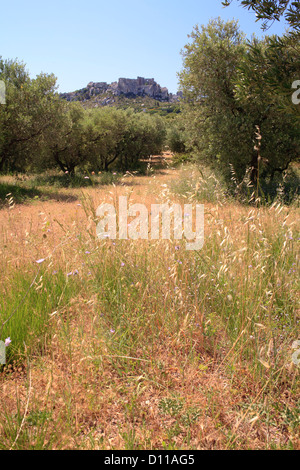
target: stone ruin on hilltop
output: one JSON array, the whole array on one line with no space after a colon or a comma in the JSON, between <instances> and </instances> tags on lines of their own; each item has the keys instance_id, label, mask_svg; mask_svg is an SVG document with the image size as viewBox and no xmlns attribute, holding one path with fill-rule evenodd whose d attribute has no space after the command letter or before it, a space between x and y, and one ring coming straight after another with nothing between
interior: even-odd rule
<instances>
[{"instance_id":1,"label":"stone ruin on hilltop","mask_svg":"<svg viewBox=\"0 0 300 470\"><path fill-rule=\"evenodd\" d=\"M160 87L153 78L149 78L137 77L137 79L119 78L118 82L113 82L109 84L105 82L88 82L87 87L74 92L60 94L60 96L68 101L85 101L102 94L109 92L109 94L117 96L123 95L132 97L133 96L147 96L160 101L166 101L166 102L179 100L181 94L179 93L175 94L169 93L167 87Z\"/></svg>"}]
</instances>

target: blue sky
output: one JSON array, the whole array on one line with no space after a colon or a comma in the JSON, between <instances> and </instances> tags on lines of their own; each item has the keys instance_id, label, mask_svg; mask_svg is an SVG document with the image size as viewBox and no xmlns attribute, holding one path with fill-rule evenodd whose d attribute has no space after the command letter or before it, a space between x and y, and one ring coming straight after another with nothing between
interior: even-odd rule
<instances>
[{"instance_id":1,"label":"blue sky","mask_svg":"<svg viewBox=\"0 0 300 470\"><path fill-rule=\"evenodd\" d=\"M167 86L170 92L176 92L178 87L177 73L182 69L182 59L180 52L189 40L188 35L196 24L207 24L210 19L220 16L225 20L234 18L239 20L241 30L250 38L252 33L262 37L260 23L255 23L255 14L244 9L234 0L231 6L223 8L220 0L90 0L86 2L75 0L53 0L49 3L33 0L11 0L0 5L0 54L5 59L18 59L24 62L33 78L41 72L54 73L57 77L60 92L71 91L84 87L90 81L116 81L119 77L134 78L141 76L154 79L162 86ZM277 23L269 30L269 34L280 34L284 32L285 24Z\"/></svg>"}]
</instances>

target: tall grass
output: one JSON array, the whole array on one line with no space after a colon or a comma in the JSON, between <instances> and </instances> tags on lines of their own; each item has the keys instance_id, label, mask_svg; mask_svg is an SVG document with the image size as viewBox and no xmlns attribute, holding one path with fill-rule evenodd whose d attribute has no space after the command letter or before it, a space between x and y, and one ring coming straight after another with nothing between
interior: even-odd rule
<instances>
[{"instance_id":1,"label":"tall grass","mask_svg":"<svg viewBox=\"0 0 300 470\"><path fill-rule=\"evenodd\" d=\"M27 411L20 405L10 395L6 409L1 413L0 446L10 448L23 424L17 442L23 448L57 447L70 448L178 449L217 448L298 448L299 370L292 360L292 343L299 338L298 265L299 228L296 209L277 202L270 206L251 207L228 200L223 187L215 178L191 172L190 168L166 188L153 177L158 200L172 199L171 189L182 203L199 201L205 203L205 241L201 251L185 251L185 241L166 241L96 240L93 201L82 201L86 214L66 230L64 248L42 264L33 286L28 289L35 273L28 267L11 274L9 283L4 281L1 308L7 318L16 309L1 338L11 336L12 342L8 349L8 361L25 356L25 343L36 383L47 381L47 394L36 384L34 399L30 399ZM37 421L36 434L29 432L32 419ZM6 384L10 377L6 369L3 380ZM45 421L49 426L45 436L42 430ZM52 418L57 424L58 433L51 424Z\"/></svg>"},{"instance_id":2,"label":"tall grass","mask_svg":"<svg viewBox=\"0 0 300 470\"><path fill-rule=\"evenodd\" d=\"M73 274L69 280L66 273L61 270L52 272L41 268L35 274L33 270L25 272L20 271L10 276L10 284L5 286L1 292L0 307L1 315L0 320L3 325L0 329L2 338L10 337L13 338L13 343L7 350L7 361L17 360L24 352L24 348L30 349L31 353L44 352L47 345L47 340L51 335L51 330L49 322L54 311L68 304L71 298L77 295L80 290L82 280L75 278Z\"/></svg>"}]
</instances>

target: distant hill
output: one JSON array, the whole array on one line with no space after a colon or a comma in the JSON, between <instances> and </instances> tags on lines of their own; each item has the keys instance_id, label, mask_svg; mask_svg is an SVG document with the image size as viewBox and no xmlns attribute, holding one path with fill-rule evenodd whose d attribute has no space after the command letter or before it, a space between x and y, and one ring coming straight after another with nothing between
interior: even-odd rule
<instances>
[{"instance_id":1,"label":"distant hill","mask_svg":"<svg viewBox=\"0 0 300 470\"><path fill-rule=\"evenodd\" d=\"M141 77L137 77L137 79L119 78L119 80L110 84L103 82L89 82L86 87L69 93L61 93L60 96L68 101L80 101L87 107L115 106L122 107L135 106L135 103L142 110L144 105L145 110L151 108L159 107L159 103L170 104L174 104L178 103L182 95L181 91L176 94L169 93L167 87L161 87L153 78L149 79Z\"/></svg>"}]
</instances>

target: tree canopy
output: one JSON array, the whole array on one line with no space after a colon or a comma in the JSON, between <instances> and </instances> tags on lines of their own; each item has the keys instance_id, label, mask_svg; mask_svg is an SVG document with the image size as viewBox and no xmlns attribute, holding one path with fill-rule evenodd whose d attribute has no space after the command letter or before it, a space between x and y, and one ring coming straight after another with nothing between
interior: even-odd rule
<instances>
[{"instance_id":1,"label":"tree canopy","mask_svg":"<svg viewBox=\"0 0 300 470\"><path fill-rule=\"evenodd\" d=\"M297 50L287 44L279 62L276 49L271 56L269 45L272 40L267 37L261 40L253 39L251 43L247 42L236 21L225 22L218 18L201 27L196 26L190 36L192 40L183 51L183 69L179 76L182 89L184 94L183 107L188 138L187 142L197 158L219 168L229 180L233 171L240 181L248 171L251 182L256 183L259 177L273 177L275 173L284 171L291 162L299 159L299 121L294 107L298 109L291 101L291 87L288 99L274 89L270 83L273 77L275 64L285 83L291 84L297 71L297 67L298 55ZM259 137L259 152L256 144Z\"/></svg>"},{"instance_id":2,"label":"tree canopy","mask_svg":"<svg viewBox=\"0 0 300 470\"><path fill-rule=\"evenodd\" d=\"M295 34L300 34L300 2L292 0L238 0L244 8L254 11L258 21L263 20L262 26L264 30L268 29L273 21L280 21L283 17ZM226 0L221 3L225 6L229 6L232 2L232 0Z\"/></svg>"}]
</instances>

